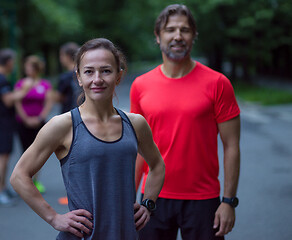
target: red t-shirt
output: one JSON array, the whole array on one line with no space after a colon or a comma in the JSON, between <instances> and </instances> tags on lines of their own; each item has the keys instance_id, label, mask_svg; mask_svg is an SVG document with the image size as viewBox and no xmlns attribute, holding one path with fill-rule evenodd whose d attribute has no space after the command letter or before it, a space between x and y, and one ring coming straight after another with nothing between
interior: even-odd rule
<instances>
[{"instance_id":1,"label":"red t-shirt","mask_svg":"<svg viewBox=\"0 0 292 240\"><path fill-rule=\"evenodd\" d=\"M152 130L154 140L157 145L164 160L166 168L165 181L159 197L165 198L193 200L208 199L218 197L220 193L220 184L218 179L219 171L219 166L217 150L218 123L226 121L238 116L240 112L231 83L224 75L196 62L196 67L187 75L179 79L169 78L162 73L160 66L145 74L136 78L132 85L130 94L131 102L131 112L143 115L149 124ZM148 170L146 167L142 188L143 193Z\"/></svg>"}]
</instances>

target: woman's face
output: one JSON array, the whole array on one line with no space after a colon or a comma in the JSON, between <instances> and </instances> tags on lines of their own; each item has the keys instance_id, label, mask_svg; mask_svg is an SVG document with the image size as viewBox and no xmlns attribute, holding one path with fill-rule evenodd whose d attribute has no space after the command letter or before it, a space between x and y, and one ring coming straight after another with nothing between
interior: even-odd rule
<instances>
[{"instance_id":1,"label":"woman's face","mask_svg":"<svg viewBox=\"0 0 292 240\"><path fill-rule=\"evenodd\" d=\"M80 62L79 73L77 74L79 85L83 87L86 98L89 98L93 100L112 100L113 95L115 88L115 86L119 84L121 77L121 72L118 72L117 64L113 54L109 50L103 49L96 49L88 51L84 54Z\"/></svg>"},{"instance_id":2,"label":"woman's face","mask_svg":"<svg viewBox=\"0 0 292 240\"><path fill-rule=\"evenodd\" d=\"M37 73L32 65L32 63L28 62L26 62L24 66L25 70L24 68L26 76L30 77L34 77L38 74Z\"/></svg>"}]
</instances>

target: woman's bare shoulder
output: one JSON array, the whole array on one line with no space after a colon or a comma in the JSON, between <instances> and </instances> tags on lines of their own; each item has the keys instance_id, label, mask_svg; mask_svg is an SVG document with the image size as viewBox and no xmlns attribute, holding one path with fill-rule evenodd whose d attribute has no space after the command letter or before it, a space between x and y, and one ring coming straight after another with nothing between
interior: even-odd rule
<instances>
[{"instance_id":1,"label":"woman's bare shoulder","mask_svg":"<svg viewBox=\"0 0 292 240\"><path fill-rule=\"evenodd\" d=\"M72 127L72 120L70 112L68 112L63 114L57 115L51 118L44 127L44 129L43 130L47 133L45 134L50 134L63 135L70 131Z\"/></svg>"},{"instance_id":2,"label":"woman's bare shoulder","mask_svg":"<svg viewBox=\"0 0 292 240\"><path fill-rule=\"evenodd\" d=\"M131 122L135 130L136 134L139 140L141 138L139 137L145 134L145 133L150 131L151 132L150 128L146 120L142 115L133 113L126 113L128 112L124 113L127 115Z\"/></svg>"},{"instance_id":3,"label":"woman's bare shoulder","mask_svg":"<svg viewBox=\"0 0 292 240\"><path fill-rule=\"evenodd\" d=\"M142 124L147 121L145 119L142 115L139 114L133 113L132 113L125 112L125 113L130 120L133 125Z\"/></svg>"}]
</instances>

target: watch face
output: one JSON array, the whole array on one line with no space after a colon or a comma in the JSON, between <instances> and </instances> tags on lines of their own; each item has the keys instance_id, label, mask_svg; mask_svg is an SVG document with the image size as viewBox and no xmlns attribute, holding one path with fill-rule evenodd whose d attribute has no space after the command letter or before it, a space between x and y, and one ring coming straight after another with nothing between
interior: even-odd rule
<instances>
[{"instance_id":1,"label":"watch face","mask_svg":"<svg viewBox=\"0 0 292 240\"><path fill-rule=\"evenodd\" d=\"M232 198L232 203L233 207L237 207L239 202L238 198L237 197L233 197L235 198Z\"/></svg>"},{"instance_id":2,"label":"watch face","mask_svg":"<svg viewBox=\"0 0 292 240\"><path fill-rule=\"evenodd\" d=\"M154 210L156 206L154 202L155 201L149 200L147 201L147 205L150 210Z\"/></svg>"},{"instance_id":3,"label":"watch face","mask_svg":"<svg viewBox=\"0 0 292 240\"><path fill-rule=\"evenodd\" d=\"M150 212L154 212L152 211L156 210L156 205L154 201L150 199L146 199L142 201L141 205L145 206Z\"/></svg>"}]
</instances>

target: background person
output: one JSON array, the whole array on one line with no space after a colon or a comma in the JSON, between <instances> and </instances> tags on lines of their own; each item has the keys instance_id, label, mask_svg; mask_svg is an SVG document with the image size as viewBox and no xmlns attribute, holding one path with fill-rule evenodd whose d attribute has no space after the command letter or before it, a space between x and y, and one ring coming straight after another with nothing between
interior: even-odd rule
<instances>
[{"instance_id":1,"label":"background person","mask_svg":"<svg viewBox=\"0 0 292 240\"><path fill-rule=\"evenodd\" d=\"M235 220L236 195L239 175L239 143L240 127L239 110L231 84L225 76L205 66L197 61L192 60L190 55L193 43L197 35L196 23L189 9L183 5L175 4L167 7L161 12L156 21L154 32L162 53L163 63L151 71L135 79L131 88L131 112L142 114L148 122L152 130L154 139L160 151L165 162L166 172L164 185L157 201L157 211L145 228L140 231L140 239L162 240L176 239L178 228L180 228L183 239L201 240L222 239L224 235L232 230ZM222 140L224 149L224 201L220 202L219 166L217 152L217 137L218 131ZM143 160L140 156L137 160L136 186L139 185L143 169ZM144 193L144 186L148 173L146 169L141 192Z\"/></svg>"},{"instance_id":2,"label":"background person","mask_svg":"<svg viewBox=\"0 0 292 240\"><path fill-rule=\"evenodd\" d=\"M67 71L60 75L58 80L57 91L54 91L54 95L55 101L61 103L61 114L71 110L77 106L77 101L80 94L82 90L78 84L76 75L75 62L75 55L79 48L78 44L74 42L67 42L60 47L59 54L59 59L62 66ZM58 202L63 205L68 205L68 200L66 196L58 199Z\"/></svg>"},{"instance_id":3,"label":"background person","mask_svg":"<svg viewBox=\"0 0 292 240\"><path fill-rule=\"evenodd\" d=\"M11 84L7 81L7 76L13 71L15 58L16 54L12 49L7 48L0 50L0 205L11 205L15 203L13 199L13 194L7 187L6 180L9 158L13 148L13 138L15 127L15 118L14 103L25 95L29 88L32 83L28 83L22 90L18 91L13 91Z\"/></svg>"},{"instance_id":4,"label":"background person","mask_svg":"<svg viewBox=\"0 0 292 240\"><path fill-rule=\"evenodd\" d=\"M61 231L56 239L102 239L106 240L121 239L137 239L137 230L141 229L149 221L151 208L145 202L143 206L135 202L136 195L135 186L135 162L138 151L148 163L150 169L147 182L145 186L145 200L154 203L161 189L164 178L164 164L160 154L152 138L151 131L145 119L141 115L125 113L113 107L113 97L116 85L118 85L126 68L124 57L108 39L94 39L85 43L79 50L76 60L78 81L83 90L84 102L78 107L69 112L53 117L40 131L36 139L19 160L11 176L11 183L19 194L35 212L56 229ZM45 163L54 151L61 164L63 178L67 193L70 212L62 215L56 213L37 190L33 184L32 177Z\"/></svg>"},{"instance_id":5,"label":"background person","mask_svg":"<svg viewBox=\"0 0 292 240\"><path fill-rule=\"evenodd\" d=\"M81 91L81 89L78 84L76 77L75 70L75 63L74 59L76 53L79 48L79 45L73 42L69 42L64 44L60 48L59 57L61 65L65 68L66 72L60 75L57 88L56 100L61 103L61 113L65 113L65 112L69 111L77 106L77 99Z\"/></svg>"},{"instance_id":6,"label":"background person","mask_svg":"<svg viewBox=\"0 0 292 240\"><path fill-rule=\"evenodd\" d=\"M35 138L38 132L44 124L49 113L50 113L53 104L52 99L52 88L51 84L48 80L40 78L45 66L43 61L37 56L31 55L26 58L24 65L25 73L26 77L18 81L15 85L15 89L22 89L28 82L32 82L32 86L24 97L15 103L16 109L16 114L18 125L18 133L20 140L22 146L23 152L31 145ZM38 181L37 174L34 178L34 182L37 187L41 193L45 193L45 188L42 183Z\"/></svg>"}]
</instances>

